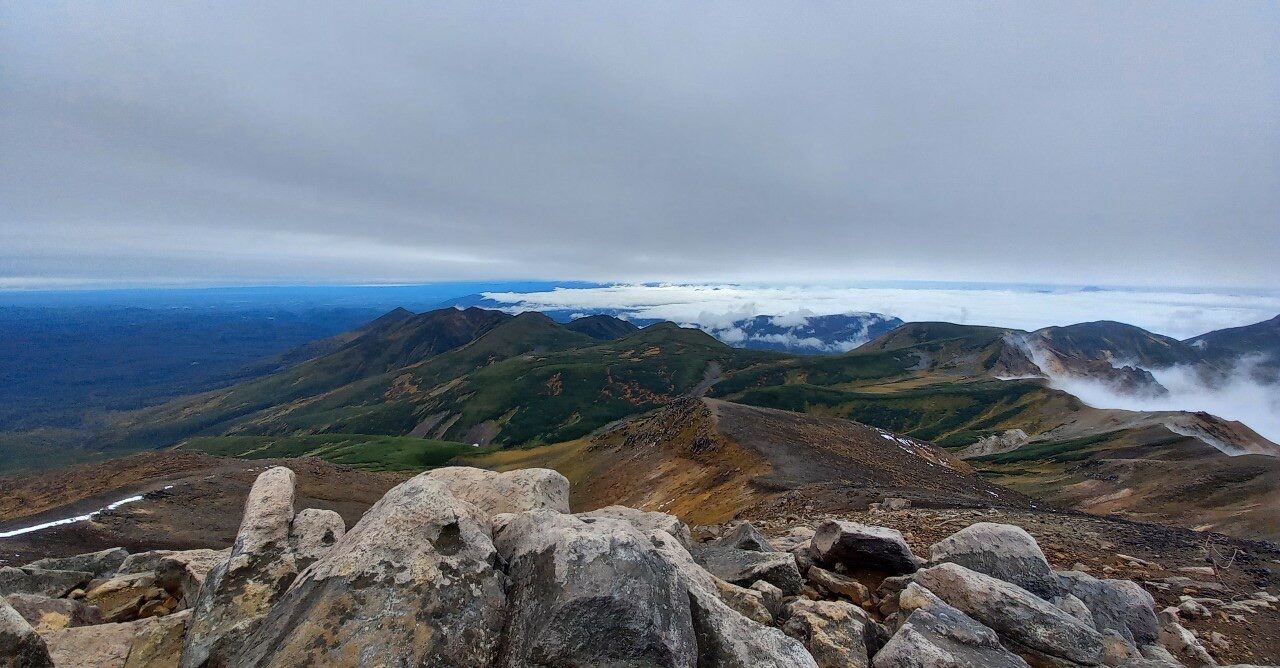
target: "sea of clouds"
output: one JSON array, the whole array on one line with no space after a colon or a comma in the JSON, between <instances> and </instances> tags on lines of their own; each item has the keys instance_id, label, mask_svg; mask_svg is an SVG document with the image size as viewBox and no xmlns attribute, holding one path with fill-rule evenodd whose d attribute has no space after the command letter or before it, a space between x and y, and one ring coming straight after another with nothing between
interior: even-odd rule
<instances>
[{"instance_id":1,"label":"sea of clouds","mask_svg":"<svg viewBox=\"0 0 1280 668\"><path fill-rule=\"evenodd\" d=\"M710 329L724 329L743 319L759 315L782 316L874 312L898 317L906 321L939 321L1029 329L1099 320L1118 320L1181 340L1216 329L1256 323L1280 314L1280 293L998 286L914 287L753 286L749 285L680 284L630 285L562 289L527 293L488 293L484 295L520 310L619 309L631 317L663 319Z\"/></svg>"}]
</instances>

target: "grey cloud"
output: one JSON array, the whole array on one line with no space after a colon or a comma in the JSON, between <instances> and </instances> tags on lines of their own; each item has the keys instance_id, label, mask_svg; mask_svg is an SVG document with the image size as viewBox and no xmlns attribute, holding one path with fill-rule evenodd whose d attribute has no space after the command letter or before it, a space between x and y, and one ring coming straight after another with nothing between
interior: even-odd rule
<instances>
[{"instance_id":1,"label":"grey cloud","mask_svg":"<svg viewBox=\"0 0 1280 668\"><path fill-rule=\"evenodd\" d=\"M521 277L562 279L823 281L879 278L1275 286L1280 273L1280 7L1272 3L854 3L223 3L0 3L0 277L176 278L212 281L364 281Z\"/></svg>"}]
</instances>

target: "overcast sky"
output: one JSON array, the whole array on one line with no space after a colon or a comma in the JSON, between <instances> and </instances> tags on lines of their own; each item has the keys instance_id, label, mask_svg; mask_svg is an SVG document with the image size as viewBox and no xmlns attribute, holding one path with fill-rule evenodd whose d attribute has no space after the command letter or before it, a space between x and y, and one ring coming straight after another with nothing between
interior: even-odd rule
<instances>
[{"instance_id":1,"label":"overcast sky","mask_svg":"<svg viewBox=\"0 0 1280 668\"><path fill-rule=\"evenodd\" d=\"M965 3L723 2L152 3L14 0L0 3L0 285L58 285L89 281L338 282L527 278L612 280L833 282L869 279L965 280L1275 288L1280 275L1280 2L1050 2Z\"/></svg>"}]
</instances>

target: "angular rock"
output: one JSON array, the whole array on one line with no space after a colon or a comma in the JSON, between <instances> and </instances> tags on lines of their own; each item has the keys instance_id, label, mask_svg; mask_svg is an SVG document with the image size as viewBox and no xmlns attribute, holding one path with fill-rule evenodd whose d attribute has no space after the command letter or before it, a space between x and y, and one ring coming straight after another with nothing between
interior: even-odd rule
<instances>
[{"instance_id":1,"label":"angular rock","mask_svg":"<svg viewBox=\"0 0 1280 668\"><path fill-rule=\"evenodd\" d=\"M641 511L630 507L616 505L576 514L582 518L602 518L620 520L627 522L637 529L640 533L647 535L653 531L658 530L666 531L679 540L686 549L690 549L693 543L689 527L683 522L674 516L665 513Z\"/></svg>"},{"instance_id":2,"label":"angular rock","mask_svg":"<svg viewBox=\"0 0 1280 668\"><path fill-rule=\"evenodd\" d=\"M1136 583L1126 580L1100 579L1079 572L1069 571L1057 573L1057 580L1061 588L1080 599L1092 614L1095 628L1100 631L1113 630L1136 647L1156 643L1159 633L1159 626L1156 616L1154 598Z\"/></svg>"},{"instance_id":3,"label":"angular rock","mask_svg":"<svg viewBox=\"0 0 1280 668\"><path fill-rule=\"evenodd\" d=\"M879 611L882 617L887 617L898 611L899 605L899 594L914 580L914 575L906 575L902 576L894 576L885 578L877 589L876 594L880 600Z\"/></svg>"},{"instance_id":4,"label":"angular rock","mask_svg":"<svg viewBox=\"0 0 1280 668\"><path fill-rule=\"evenodd\" d=\"M228 652L233 651L282 595L298 573L290 542L290 532L294 511L294 473L285 467L274 467L260 474L249 492L241 525L228 560L217 565L207 575L195 603L186 634L181 665L186 668L208 665L224 665Z\"/></svg>"},{"instance_id":5,"label":"angular rock","mask_svg":"<svg viewBox=\"0 0 1280 668\"><path fill-rule=\"evenodd\" d=\"M921 609L946 606L947 604L930 591L912 581L898 596L898 609L907 615L916 610Z\"/></svg>"},{"instance_id":6,"label":"angular rock","mask_svg":"<svg viewBox=\"0 0 1280 668\"><path fill-rule=\"evenodd\" d=\"M496 569L497 555L489 533L489 520L472 505L456 499L444 483L423 473L391 489L321 558L305 570L231 656L229 666L281 665L494 666L502 632L506 602L503 573Z\"/></svg>"},{"instance_id":7,"label":"angular rock","mask_svg":"<svg viewBox=\"0 0 1280 668\"><path fill-rule=\"evenodd\" d=\"M879 571L893 575L900 575L916 571L921 562L911 551L901 533L893 529L837 520L827 520L818 526L811 543L810 551L815 561L826 566L842 566L848 571L869 570Z\"/></svg>"},{"instance_id":8,"label":"angular rock","mask_svg":"<svg viewBox=\"0 0 1280 668\"><path fill-rule=\"evenodd\" d=\"M501 473L470 467L443 467L425 474L433 479L444 483L455 498L472 504L487 516L538 509L548 509L563 513L569 513L569 481L555 470L537 468L517 470Z\"/></svg>"},{"instance_id":9,"label":"angular rock","mask_svg":"<svg viewBox=\"0 0 1280 668\"><path fill-rule=\"evenodd\" d=\"M888 643L875 655L872 665L876 668L1029 668L1025 661L1002 646L997 634L954 607L940 603L913 610Z\"/></svg>"},{"instance_id":10,"label":"angular rock","mask_svg":"<svg viewBox=\"0 0 1280 668\"><path fill-rule=\"evenodd\" d=\"M773 623L773 614L767 607L764 594L754 589L741 587L716 578L715 582L721 599L733 609L748 618L758 623L768 625Z\"/></svg>"},{"instance_id":11,"label":"angular rock","mask_svg":"<svg viewBox=\"0 0 1280 668\"><path fill-rule=\"evenodd\" d=\"M101 578L115 573L129 555L127 550L116 547L97 552L65 557L43 559L27 564L26 568L34 568L44 570L79 571L91 573L93 578Z\"/></svg>"},{"instance_id":12,"label":"angular rock","mask_svg":"<svg viewBox=\"0 0 1280 668\"><path fill-rule=\"evenodd\" d=\"M136 623L135 631L124 668L177 668L183 647L183 641L190 614L189 609L169 615L150 619Z\"/></svg>"},{"instance_id":13,"label":"angular rock","mask_svg":"<svg viewBox=\"0 0 1280 668\"><path fill-rule=\"evenodd\" d=\"M93 585L86 591L84 602L97 607L101 612L102 622L111 623L129 621L136 619L143 604L152 599L163 598L163 592L156 585L155 575L151 573L138 573L117 576Z\"/></svg>"},{"instance_id":14,"label":"angular rock","mask_svg":"<svg viewBox=\"0 0 1280 668\"><path fill-rule=\"evenodd\" d=\"M550 510L535 510L495 517L494 544L508 566L510 607L504 654L498 665L513 667L548 665L694 666L698 651L687 593L674 565L661 556L646 536L622 520L577 517Z\"/></svg>"},{"instance_id":15,"label":"angular rock","mask_svg":"<svg viewBox=\"0 0 1280 668\"><path fill-rule=\"evenodd\" d=\"M971 570L1012 583L1048 600L1060 593L1054 574L1044 554L1033 537L1023 529L1012 525L983 522L971 525L934 544L930 549L929 564L954 563Z\"/></svg>"},{"instance_id":16,"label":"angular rock","mask_svg":"<svg viewBox=\"0 0 1280 668\"><path fill-rule=\"evenodd\" d=\"M79 601L67 599L56 599L43 596L27 594L12 594L4 599L39 633L64 628L102 623L101 613L98 608Z\"/></svg>"},{"instance_id":17,"label":"angular rock","mask_svg":"<svg viewBox=\"0 0 1280 668\"><path fill-rule=\"evenodd\" d=\"M341 516L336 511L317 509L303 509L293 518L290 534L290 542L299 572L323 556L345 533L345 524Z\"/></svg>"},{"instance_id":18,"label":"angular rock","mask_svg":"<svg viewBox=\"0 0 1280 668\"><path fill-rule=\"evenodd\" d=\"M47 570L31 568L0 567L0 596L6 596L10 594L31 594L45 596L52 598L61 598L74 589L82 587L92 579L92 573L84 571Z\"/></svg>"},{"instance_id":19,"label":"angular rock","mask_svg":"<svg viewBox=\"0 0 1280 668\"><path fill-rule=\"evenodd\" d=\"M715 541L716 545L732 547L743 550L762 552L773 552L777 551L766 537L752 524L744 521L739 523L727 534Z\"/></svg>"},{"instance_id":20,"label":"angular rock","mask_svg":"<svg viewBox=\"0 0 1280 668\"><path fill-rule=\"evenodd\" d=\"M169 552L164 556L156 560L154 569L157 584L176 598L180 608L194 607L200 589L208 574L219 564L229 558L230 550L195 549L191 550Z\"/></svg>"},{"instance_id":21,"label":"angular rock","mask_svg":"<svg viewBox=\"0 0 1280 668\"><path fill-rule=\"evenodd\" d=\"M776 551L793 551L799 548L803 548L806 554L815 532L813 528L803 527L794 527L790 529L782 535L771 540L770 542L774 547Z\"/></svg>"},{"instance_id":22,"label":"angular rock","mask_svg":"<svg viewBox=\"0 0 1280 668\"><path fill-rule=\"evenodd\" d=\"M797 595L804 583L792 554L783 552L759 552L718 545L696 545L692 553L698 564L717 577L731 583L746 587L759 580L770 583L782 590L785 595Z\"/></svg>"},{"instance_id":23,"label":"angular rock","mask_svg":"<svg viewBox=\"0 0 1280 668\"><path fill-rule=\"evenodd\" d=\"M825 570L814 565L808 571L806 577L809 582L823 587L834 594L844 596L850 599L855 605L863 606L871 603L871 595L866 586L851 578Z\"/></svg>"},{"instance_id":24,"label":"angular rock","mask_svg":"<svg viewBox=\"0 0 1280 668\"><path fill-rule=\"evenodd\" d=\"M0 599L0 668L53 668L54 664L51 658L44 640L18 612L3 599Z\"/></svg>"},{"instance_id":25,"label":"angular rock","mask_svg":"<svg viewBox=\"0 0 1280 668\"><path fill-rule=\"evenodd\" d=\"M1098 665L1102 656L1102 639L1099 633L1058 608L1015 585L949 562L917 572L915 583L928 589L939 598L995 631L1001 636L1034 651L1086 665Z\"/></svg>"},{"instance_id":26,"label":"angular rock","mask_svg":"<svg viewBox=\"0 0 1280 668\"><path fill-rule=\"evenodd\" d=\"M779 588L767 582L761 580L752 584L750 589L760 592L762 596L762 601L771 615L776 617L780 611L783 599L785 595Z\"/></svg>"},{"instance_id":27,"label":"angular rock","mask_svg":"<svg viewBox=\"0 0 1280 668\"><path fill-rule=\"evenodd\" d=\"M1176 614L1176 608L1170 608L1160 612L1159 619L1159 644L1165 648L1181 663L1192 668L1198 668L1217 665L1215 661L1199 641L1194 634L1180 624Z\"/></svg>"},{"instance_id":28,"label":"angular rock","mask_svg":"<svg viewBox=\"0 0 1280 668\"><path fill-rule=\"evenodd\" d=\"M699 566L688 551L666 532L652 532L649 537L657 552L676 568L681 583L687 590L697 642L698 666L725 668L816 668L815 662L802 645L777 629L759 624L733 610L720 599L715 582L716 578Z\"/></svg>"},{"instance_id":29,"label":"angular rock","mask_svg":"<svg viewBox=\"0 0 1280 668\"><path fill-rule=\"evenodd\" d=\"M62 629L43 634L56 668L124 668L138 625L145 622L113 623Z\"/></svg>"},{"instance_id":30,"label":"angular rock","mask_svg":"<svg viewBox=\"0 0 1280 668\"><path fill-rule=\"evenodd\" d=\"M861 609L842 601L812 601L805 599L798 599L785 606L783 613L786 620L782 628L786 634L802 642L820 668L866 668L869 664L867 640L868 627L871 621Z\"/></svg>"}]
</instances>

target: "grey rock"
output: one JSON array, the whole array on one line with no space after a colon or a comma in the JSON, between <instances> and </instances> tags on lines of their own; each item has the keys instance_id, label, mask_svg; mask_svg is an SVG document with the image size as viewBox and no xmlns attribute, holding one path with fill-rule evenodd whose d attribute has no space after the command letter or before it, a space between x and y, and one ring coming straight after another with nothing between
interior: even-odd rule
<instances>
[{"instance_id":1,"label":"grey rock","mask_svg":"<svg viewBox=\"0 0 1280 668\"><path fill-rule=\"evenodd\" d=\"M791 602L785 606L783 613L786 620L782 627L786 634L802 642L820 668L865 668L869 665L868 628L872 623L863 610L844 601L814 601L802 598Z\"/></svg>"},{"instance_id":2,"label":"grey rock","mask_svg":"<svg viewBox=\"0 0 1280 668\"><path fill-rule=\"evenodd\" d=\"M443 467L424 474L445 484L454 498L474 505L482 513L488 516L538 509L547 509L563 513L569 513L569 481L555 470L537 468L523 469L501 473L470 467Z\"/></svg>"},{"instance_id":3,"label":"grey rock","mask_svg":"<svg viewBox=\"0 0 1280 668\"><path fill-rule=\"evenodd\" d=\"M875 668L1029 668L1024 660L1003 647L997 634L954 607L940 603L913 610L898 630L881 650L875 654L872 664Z\"/></svg>"},{"instance_id":4,"label":"grey rock","mask_svg":"<svg viewBox=\"0 0 1280 668\"><path fill-rule=\"evenodd\" d=\"M0 668L50 668L54 665L45 642L19 613L3 599L0 599Z\"/></svg>"},{"instance_id":5,"label":"grey rock","mask_svg":"<svg viewBox=\"0 0 1280 668\"><path fill-rule=\"evenodd\" d=\"M249 492L241 525L228 559L215 566L207 575L197 597L188 626L181 663L182 667L221 666L292 583L298 571L290 543L290 529L294 514L294 473L285 467L274 467L260 474Z\"/></svg>"},{"instance_id":6,"label":"grey rock","mask_svg":"<svg viewBox=\"0 0 1280 668\"><path fill-rule=\"evenodd\" d=\"M333 510L311 509L303 509L293 518L290 533L290 543L299 572L319 559L345 535L345 524L341 516Z\"/></svg>"},{"instance_id":7,"label":"grey rock","mask_svg":"<svg viewBox=\"0 0 1280 668\"><path fill-rule=\"evenodd\" d=\"M536 510L494 517L494 544L508 566L510 608L502 666L695 666L698 652L688 593L673 564L659 554L649 539L627 522L610 519L581 518L549 510Z\"/></svg>"},{"instance_id":8,"label":"grey rock","mask_svg":"<svg viewBox=\"0 0 1280 668\"><path fill-rule=\"evenodd\" d=\"M1092 613L1095 628L1100 631L1113 630L1133 645L1139 646L1156 643L1159 632L1159 625L1156 618L1154 598L1136 583L1127 580L1099 579L1081 572L1069 571L1056 574L1058 582L1063 589L1081 600Z\"/></svg>"},{"instance_id":9,"label":"grey rock","mask_svg":"<svg viewBox=\"0 0 1280 668\"><path fill-rule=\"evenodd\" d=\"M698 564L717 577L731 583L746 587L759 580L772 584L789 596L799 594L803 581L792 553L748 551L728 546L704 545L694 545L692 553Z\"/></svg>"},{"instance_id":10,"label":"grey rock","mask_svg":"<svg viewBox=\"0 0 1280 668\"><path fill-rule=\"evenodd\" d=\"M627 522L637 529L641 533L647 535L653 531L658 530L666 531L676 538L686 549L690 549L693 544L691 533L688 526L677 518L666 513L639 510L629 507L616 505L576 514L581 518L600 518L620 520Z\"/></svg>"},{"instance_id":11,"label":"grey rock","mask_svg":"<svg viewBox=\"0 0 1280 668\"><path fill-rule=\"evenodd\" d=\"M1054 598L1050 601L1060 609L1076 618L1078 620L1096 630L1096 625L1092 613L1084 602L1073 594L1068 593Z\"/></svg>"},{"instance_id":12,"label":"grey rock","mask_svg":"<svg viewBox=\"0 0 1280 668\"><path fill-rule=\"evenodd\" d=\"M498 556L490 537L488 517L472 505L456 499L444 483L423 473L391 489L320 559L307 568L231 656L230 666L278 665L494 666L501 635L506 604L503 574L495 567Z\"/></svg>"},{"instance_id":13,"label":"grey rock","mask_svg":"<svg viewBox=\"0 0 1280 668\"><path fill-rule=\"evenodd\" d=\"M722 601L717 591L716 578L699 566L688 551L666 532L652 532L649 537L656 550L670 563L674 565L681 582L688 592L693 623L697 639L698 666L705 668L817 668L814 660L800 643L776 629L754 622L731 608Z\"/></svg>"},{"instance_id":14,"label":"grey rock","mask_svg":"<svg viewBox=\"0 0 1280 668\"><path fill-rule=\"evenodd\" d=\"M1013 584L951 563L946 563L918 572L915 583L933 592L937 597L995 631L1001 636L1033 651L1087 665L1097 665L1101 661L1103 648L1100 634L1060 609Z\"/></svg>"},{"instance_id":15,"label":"grey rock","mask_svg":"<svg viewBox=\"0 0 1280 668\"><path fill-rule=\"evenodd\" d=\"M46 570L79 571L91 573L94 578L101 578L115 573L129 555L127 550L117 547L96 552L66 557L42 559L31 563L25 567Z\"/></svg>"},{"instance_id":16,"label":"grey rock","mask_svg":"<svg viewBox=\"0 0 1280 668\"><path fill-rule=\"evenodd\" d=\"M166 552L165 556L159 558L154 561L154 570L157 584L177 598L181 608L194 607L200 590L207 576L216 566L229 558L231 550L194 549L188 550Z\"/></svg>"},{"instance_id":17,"label":"grey rock","mask_svg":"<svg viewBox=\"0 0 1280 668\"><path fill-rule=\"evenodd\" d=\"M982 522L964 528L930 547L929 564L952 563L1017 585L1047 600L1061 593L1049 563L1034 538L1022 528L1013 525Z\"/></svg>"},{"instance_id":18,"label":"grey rock","mask_svg":"<svg viewBox=\"0 0 1280 668\"><path fill-rule=\"evenodd\" d=\"M800 547L807 552L813 536L816 532L813 528L801 526L791 528L781 535L770 540L776 551L793 551Z\"/></svg>"},{"instance_id":19,"label":"grey rock","mask_svg":"<svg viewBox=\"0 0 1280 668\"><path fill-rule=\"evenodd\" d=\"M83 602L69 599L56 599L38 595L24 594L11 594L4 599L38 632L70 627L98 624L102 622L101 613L96 606L88 605Z\"/></svg>"},{"instance_id":20,"label":"grey rock","mask_svg":"<svg viewBox=\"0 0 1280 668\"><path fill-rule=\"evenodd\" d=\"M83 587L93 578L93 574L86 571L48 570L26 567L21 568L7 567L0 567L0 596L6 596L10 594L32 594L46 596L52 598L61 598L74 589Z\"/></svg>"},{"instance_id":21,"label":"grey rock","mask_svg":"<svg viewBox=\"0 0 1280 668\"><path fill-rule=\"evenodd\" d=\"M785 596L781 589L767 582L760 580L752 584L750 588L761 593L763 603L772 616L777 616L780 612L784 596Z\"/></svg>"},{"instance_id":22,"label":"grey rock","mask_svg":"<svg viewBox=\"0 0 1280 668\"><path fill-rule=\"evenodd\" d=\"M1176 608L1169 608L1160 612L1158 619L1159 625L1159 644L1175 657L1181 663L1192 668L1199 668L1218 665L1194 634L1180 624L1176 612Z\"/></svg>"},{"instance_id":23,"label":"grey rock","mask_svg":"<svg viewBox=\"0 0 1280 668\"><path fill-rule=\"evenodd\" d=\"M827 520L818 526L811 542L811 553L815 561L826 566L841 566L849 571L872 570L894 575L900 575L916 571L921 562L911 551L901 533L893 529L837 520Z\"/></svg>"},{"instance_id":24,"label":"grey rock","mask_svg":"<svg viewBox=\"0 0 1280 668\"><path fill-rule=\"evenodd\" d=\"M752 524L744 521L739 523L728 533L715 541L716 545L732 547L743 550L762 552L774 552L778 551L771 545L769 540Z\"/></svg>"},{"instance_id":25,"label":"grey rock","mask_svg":"<svg viewBox=\"0 0 1280 668\"><path fill-rule=\"evenodd\" d=\"M733 609L751 620L761 624L769 625L774 622L773 615L766 604L764 594L757 590L738 586L716 578L715 582L721 599Z\"/></svg>"}]
</instances>

